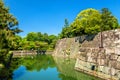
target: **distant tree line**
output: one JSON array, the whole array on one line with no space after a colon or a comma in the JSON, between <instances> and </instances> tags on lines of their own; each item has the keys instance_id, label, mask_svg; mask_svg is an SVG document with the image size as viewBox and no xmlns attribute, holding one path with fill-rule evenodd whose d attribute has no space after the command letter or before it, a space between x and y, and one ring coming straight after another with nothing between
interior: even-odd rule
<instances>
[{"instance_id":1,"label":"distant tree line","mask_svg":"<svg viewBox=\"0 0 120 80\"><path fill-rule=\"evenodd\" d=\"M58 36L53 35L49 35L46 33L42 34L41 32L32 32L28 33L26 37L22 38L21 36L16 35L14 41L14 47L11 47L11 50L39 50L37 49L42 50L53 50L55 47L56 42L58 38L56 37Z\"/></svg>"}]
</instances>

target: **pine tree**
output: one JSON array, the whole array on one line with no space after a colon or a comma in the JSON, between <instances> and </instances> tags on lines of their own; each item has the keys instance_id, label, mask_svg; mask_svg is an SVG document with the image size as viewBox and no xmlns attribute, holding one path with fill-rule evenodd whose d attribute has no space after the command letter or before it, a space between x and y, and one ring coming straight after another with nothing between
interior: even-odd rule
<instances>
[{"instance_id":1,"label":"pine tree","mask_svg":"<svg viewBox=\"0 0 120 80\"><path fill-rule=\"evenodd\" d=\"M14 45L12 43L13 37L14 39L15 34L20 32L23 30L21 30L17 27L18 23L17 19L11 14L9 12L9 8L5 6L2 0L0 0L0 63L6 64L7 58L7 54L8 56L10 46Z\"/></svg>"}]
</instances>

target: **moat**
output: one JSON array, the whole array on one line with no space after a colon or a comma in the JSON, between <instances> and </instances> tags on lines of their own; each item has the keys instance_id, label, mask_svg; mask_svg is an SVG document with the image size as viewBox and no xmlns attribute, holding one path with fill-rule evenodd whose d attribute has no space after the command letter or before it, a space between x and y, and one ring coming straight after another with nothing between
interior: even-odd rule
<instances>
[{"instance_id":1,"label":"moat","mask_svg":"<svg viewBox=\"0 0 120 80\"><path fill-rule=\"evenodd\" d=\"M48 55L40 55L38 56L32 56L24 58L14 58L11 63L11 65L8 70L7 68L1 69L0 74L0 80L102 80L100 79L99 79L95 77L79 72L74 69L75 63L76 60L67 58L63 59L65 58L59 58L55 57L53 58L52 56Z\"/></svg>"}]
</instances>

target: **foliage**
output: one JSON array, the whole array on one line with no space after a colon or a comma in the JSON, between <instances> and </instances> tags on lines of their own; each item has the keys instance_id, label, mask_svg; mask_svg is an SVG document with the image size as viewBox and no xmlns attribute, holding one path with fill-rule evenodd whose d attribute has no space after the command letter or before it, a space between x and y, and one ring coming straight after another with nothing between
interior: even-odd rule
<instances>
[{"instance_id":1,"label":"foliage","mask_svg":"<svg viewBox=\"0 0 120 80\"><path fill-rule=\"evenodd\" d=\"M117 25L119 25L117 20L111 13L107 8L103 8L101 11L101 20L102 18L101 23L101 27L103 31L105 30L109 30L118 28L119 26Z\"/></svg>"},{"instance_id":2,"label":"foliage","mask_svg":"<svg viewBox=\"0 0 120 80\"><path fill-rule=\"evenodd\" d=\"M46 33L42 34L41 32L31 32L29 33L28 33L26 37L22 38L22 40L20 39L19 47L22 49L26 50L27 49L28 50L35 49L38 50L36 49L45 50L52 50L56 47L55 46L57 40L57 36L53 35L49 35Z\"/></svg>"},{"instance_id":3,"label":"foliage","mask_svg":"<svg viewBox=\"0 0 120 80\"><path fill-rule=\"evenodd\" d=\"M55 67L55 63L53 58L51 57L53 56L47 55L40 55L39 57L39 55L35 57L31 60L31 58L25 58L22 60L20 61L23 63L19 63L22 65L26 67L27 69L27 70L31 71L35 70L40 71L42 69L46 70L48 67L52 67L51 68Z\"/></svg>"},{"instance_id":4,"label":"foliage","mask_svg":"<svg viewBox=\"0 0 120 80\"><path fill-rule=\"evenodd\" d=\"M69 25L69 23L67 19L65 19L65 23L63 29L62 27L62 31L59 35L60 38L66 38L71 36L71 31L70 33L71 29Z\"/></svg>"},{"instance_id":5,"label":"foliage","mask_svg":"<svg viewBox=\"0 0 120 80\"><path fill-rule=\"evenodd\" d=\"M118 22L116 18L117 17L114 17L110 11L106 8L104 8L100 11L90 8L85 10L84 10L79 13L75 19L69 26L67 24L67 28L65 25L63 28L61 33L59 34L60 38L72 37L84 35L96 34L96 33L100 32L101 28L102 30L102 31L114 29L119 28L118 26ZM64 20L66 21L66 19ZM65 23L66 26L66 22Z\"/></svg>"},{"instance_id":6,"label":"foliage","mask_svg":"<svg viewBox=\"0 0 120 80\"><path fill-rule=\"evenodd\" d=\"M31 32L29 33L28 33L26 38L28 42L29 41L36 41L37 39L37 34L35 32Z\"/></svg>"},{"instance_id":7,"label":"foliage","mask_svg":"<svg viewBox=\"0 0 120 80\"><path fill-rule=\"evenodd\" d=\"M15 36L15 34L20 32L23 30L21 30L17 27L18 23L17 19L11 14L9 12L9 8L5 6L2 0L0 0L0 63L6 64L4 63L6 63L6 59L5 59L7 54L8 54L10 47L13 46L12 42L13 44L13 40Z\"/></svg>"}]
</instances>

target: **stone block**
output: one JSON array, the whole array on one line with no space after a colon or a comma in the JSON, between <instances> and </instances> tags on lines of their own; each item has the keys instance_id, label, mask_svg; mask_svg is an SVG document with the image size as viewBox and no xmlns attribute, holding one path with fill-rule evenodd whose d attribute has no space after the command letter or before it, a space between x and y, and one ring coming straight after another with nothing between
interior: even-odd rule
<instances>
[{"instance_id":1,"label":"stone block","mask_svg":"<svg viewBox=\"0 0 120 80\"><path fill-rule=\"evenodd\" d=\"M91 53L91 57L95 59L97 58L97 53L93 52L95 53Z\"/></svg>"},{"instance_id":2,"label":"stone block","mask_svg":"<svg viewBox=\"0 0 120 80\"><path fill-rule=\"evenodd\" d=\"M110 60L109 63L109 67L111 67L115 68L117 64L116 61L112 60Z\"/></svg>"},{"instance_id":3,"label":"stone block","mask_svg":"<svg viewBox=\"0 0 120 80\"><path fill-rule=\"evenodd\" d=\"M103 72L104 66L98 66L98 70L99 72Z\"/></svg>"},{"instance_id":4,"label":"stone block","mask_svg":"<svg viewBox=\"0 0 120 80\"><path fill-rule=\"evenodd\" d=\"M110 54L106 54L106 59L109 60L110 58Z\"/></svg>"},{"instance_id":5,"label":"stone block","mask_svg":"<svg viewBox=\"0 0 120 80\"><path fill-rule=\"evenodd\" d=\"M115 61L109 61L109 67L113 67L117 64L116 63Z\"/></svg>"},{"instance_id":6,"label":"stone block","mask_svg":"<svg viewBox=\"0 0 120 80\"><path fill-rule=\"evenodd\" d=\"M78 68L83 69L85 64L84 61L77 59L75 64L75 68Z\"/></svg>"},{"instance_id":7,"label":"stone block","mask_svg":"<svg viewBox=\"0 0 120 80\"><path fill-rule=\"evenodd\" d=\"M99 59L105 59L106 57L105 53L99 53L98 56Z\"/></svg>"},{"instance_id":8,"label":"stone block","mask_svg":"<svg viewBox=\"0 0 120 80\"><path fill-rule=\"evenodd\" d=\"M91 69L91 63L89 62L87 62L86 65L87 68L90 69Z\"/></svg>"},{"instance_id":9,"label":"stone block","mask_svg":"<svg viewBox=\"0 0 120 80\"><path fill-rule=\"evenodd\" d=\"M120 48L116 47L115 50L115 54L120 55Z\"/></svg>"},{"instance_id":10,"label":"stone block","mask_svg":"<svg viewBox=\"0 0 120 80\"><path fill-rule=\"evenodd\" d=\"M82 52L86 52L86 49L84 48L80 48L79 51Z\"/></svg>"},{"instance_id":11,"label":"stone block","mask_svg":"<svg viewBox=\"0 0 120 80\"><path fill-rule=\"evenodd\" d=\"M91 63L97 64L95 63L97 63L96 59L92 58Z\"/></svg>"},{"instance_id":12,"label":"stone block","mask_svg":"<svg viewBox=\"0 0 120 80\"><path fill-rule=\"evenodd\" d=\"M87 57L87 53L86 52L82 52L81 51L80 56L85 57Z\"/></svg>"},{"instance_id":13,"label":"stone block","mask_svg":"<svg viewBox=\"0 0 120 80\"><path fill-rule=\"evenodd\" d=\"M79 67L80 66L84 66L85 67L86 66L86 62L79 59L78 62Z\"/></svg>"},{"instance_id":14,"label":"stone block","mask_svg":"<svg viewBox=\"0 0 120 80\"><path fill-rule=\"evenodd\" d=\"M92 51L92 53L98 53L99 51L98 47L97 49L93 48Z\"/></svg>"},{"instance_id":15,"label":"stone block","mask_svg":"<svg viewBox=\"0 0 120 80\"><path fill-rule=\"evenodd\" d=\"M110 75L114 76L116 74L116 70L114 68L110 68Z\"/></svg>"},{"instance_id":16,"label":"stone block","mask_svg":"<svg viewBox=\"0 0 120 80\"><path fill-rule=\"evenodd\" d=\"M92 55L91 52L88 52L87 55L89 57L93 56Z\"/></svg>"},{"instance_id":17,"label":"stone block","mask_svg":"<svg viewBox=\"0 0 120 80\"><path fill-rule=\"evenodd\" d=\"M120 57L119 55L117 61L120 62Z\"/></svg>"},{"instance_id":18,"label":"stone block","mask_svg":"<svg viewBox=\"0 0 120 80\"><path fill-rule=\"evenodd\" d=\"M118 59L118 55L112 54L110 56L111 61L112 60L117 60Z\"/></svg>"},{"instance_id":19,"label":"stone block","mask_svg":"<svg viewBox=\"0 0 120 80\"><path fill-rule=\"evenodd\" d=\"M110 67L103 67L103 71L102 72L106 74L110 74Z\"/></svg>"},{"instance_id":20,"label":"stone block","mask_svg":"<svg viewBox=\"0 0 120 80\"><path fill-rule=\"evenodd\" d=\"M103 66L105 65L105 59L97 59L97 61L98 65Z\"/></svg>"},{"instance_id":21,"label":"stone block","mask_svg":"<svg viewBox=\"0 0 120 80\"><path fill-rule=\"evenodd\" d=\"M112 48L106 48L105 53L109 55L112 53L115 53L115 50Z\"/></svg>"},{"instance_id":22,"label":"stone block","mask_svg":"<svg viewBox=\"0 0 120 80\"><path fill-rule=\"evenodd\" d=\"M109 66L109 59L104 59L105 63L104 66Z\"/></svg>"},{"instance_id":23,"label":"stone block","mask_svg":"<svg viewBox=\"0 0 120 80\"><path fill-rule=\"evenodd\" d=\"M105 70L105 67L103 66L98 66L98 71L103 73L107 72Z\"/></svg>"},{"instance_id":24,"label":"stone block","mask_svg":"<svg viewBox=\"0 0 120 80\"><path fill-rule=\"evenodd\" d=\"M90 62L92 62L92 57L88 57L87 61Z\"/></svg>"},{"instance_id":25,"label":"stone block","mask_svg":"<svg viewBox=\"0 0 120 80\"><path fill-rule=\"evenodd\" d=\"M79 57L80 60L86 61L86 57L80 56Z\"/></svg>"},{"instance_id":26,"label":"stone block","mask_svg":"<svg viewBox=\"0 0 120 80\"><path fill-rule=\"evenodd\" d=\"M115 64L114 68L120 70L120 62L116 61L116 66Z\"/></svg>"},{"instance_id":27,"label":"stone block","mask_svg":"<svg viewBox=\"0 0 120 80\"><path fill-rule=\"evenodd\" d=\"M103 54L103 52L104 54L106 50L104 48L100 48L99 51L99 53Z\"/></svg>"}]
</instances>

